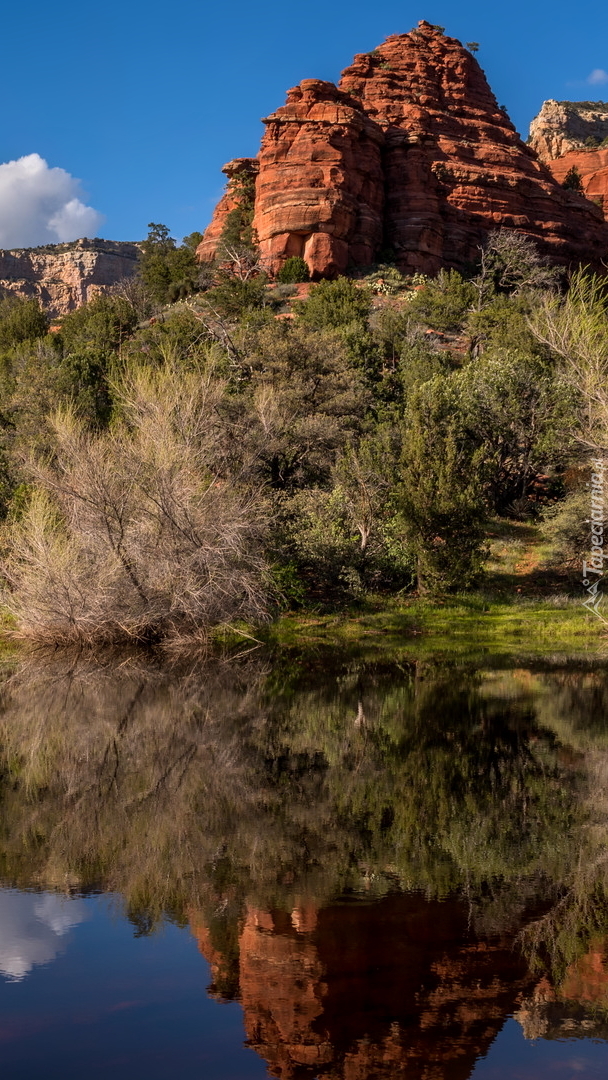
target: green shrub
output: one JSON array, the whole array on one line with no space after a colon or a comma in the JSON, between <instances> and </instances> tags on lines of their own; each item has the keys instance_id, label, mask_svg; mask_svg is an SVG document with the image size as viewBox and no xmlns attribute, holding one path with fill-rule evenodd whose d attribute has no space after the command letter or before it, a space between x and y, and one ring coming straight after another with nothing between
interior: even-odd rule
<instances>
[{"instance_id":1,"label":"green shrub","mask_svg":"<svg viewBox=\"0 0 608 1080\"><path fill-rule=\"evenodd\" d=\"M109 384L109 372L111 361L107 353L95 348L84 348L79 351L69 353L59 363L56 376L55 387L60 397L70 402L76 416L92 429L102 428L109 422L112 411L112 400Z\"/></svg>"},{"instance_id":2,"label":"green shrub","mask_svg":"<svg viewBox=\"0 0 608 1080\"><path fill-rule=\"evenodd\" d=\"M573 166L567 173L562 183L562 187L567 190L571 190L579 192L583 191L582 177L576 166Z\"/></svg>"},{"instance_id":3,"label":"green shrub","mask_svg":"<svg viewBox=\"0 0 608 1080\"><path fill-rule=\"evenodd\" d=\"M48 331L49 319L36 299L25 299L13 296L8 296L0 301L0 350L7 350L23 342L43 337Z\"/></svg>"},{"instance_id":4,"label":"green shrub","mask_svg":"<svg viewBox=\"0 0 608 1080\"><path fill-rule=\"evenodd\" d=\"M300 256L293 256L288 258L281 268L277 276L277 280L282 284L286 284L306 282L310 279L310 274L308 266L304 259Z\"/></svg>"},{"instance_id":5,"label":"green shrub","mask_svg":"<svg viewBox=\"0 0 608 1080\"><path fill-rule=\"evenodd\" d=\"M422 591L464 590L470 587L480 575L484 556L483 525L485 514L481 481L483 456L469 436L460 405L459 388L453 377L436 377L415 390L408 403L402 430L403 442L399 506L416 560L418 588Z\"/></svg>"},{"instance_id":6,"label":"green shrub","mask_svg":"<svg viewBox=\"0 0 608 1080\"><path fill-rule=\"evenodd\" d=\"M335 329L342 328L356 322L365 323L370 315L372 303L371 292L368 288L360 288L352 281L344 276L334 281L322 281L312 286L308 299L293 305L295 310L306 325L316 329Z\"/></svg>"},{"instance_id":7,"label":"green shrub","mask_svg":"<svg viewBox=\"0 0 608 1080\"><path fill-rule=\"evenodd\" d=\"M472 283L463 280L462 276L455 270L446 271L442 270L435 279L430 280L417 292L408 309L412 319L418 320L427 326L438 331L455 331L461 329L467 313L475 301L476 293Z\"/></svg>"},{"instance_id":8,"label":"green shrub","mask_svg":"<svg viewBox=\"0 0 608 1080\"><path fill-rule=\"evenodd\" d=\"M144 362L148 365L162 365L168 361L181 367L187 367L191 361L197 360L209 344L210 338L205 324L189 306L176 304L163 318L142 327L135 333L123 351L123 356L127 362L131 357L136 363Z\"/></svg>"},{"instance_id":9,"label":"green shrub","mask_svg":"<svg viewBox=\"0 0 608 1080\"><path fill-rule=\"evenodd\" d=\"M244 280L228 274L220 275L219 283L204 294L204 305L213 313L228 319L238 319L247 312L265 307L267 297L267 277L263 274Z\"/></svg>"},{"instance_id":10,"label":"green shrub","mask_svg":"<svg viewBox=\"0 0 608 1080\"><path fill-rule=\"evenodd\" d=\"M557 504L550 507L544 512L542 525L543 533L550 546L547 561L549 565L582 567L583 557L590 551L590 497L589 488L581 481L581 486Z\"/></svg>"},{"instance_id":11,"label":"green shrub","mask_svg":"<svg viewBox=\"0 0 608 1080\"><path fill-rule=\"evenodd\" d=\"M198 287L199 267L195 252L201 233L194 233L187 237L181 246L177 247L166 226L156 223L150 223L148 237L141 245L140 268L141 279L150 298L159 305L174 301L196 291Z\"/></svg>"},{"instance_id":12,"label":"green shrub","mask_svg":"<svg viewBox=\"0 0 608 1080\"><path fill-rule=\"evenodd\" d=\"M289 589L288 598L294 602L341 603L358 599L369 589L410 587L415 576L414 554L405 542L403 525L397 515L388 512L380 517L374 528L373 540L363 549L353 509L352 494L338 484L331 490L309 489L297 493L284 503L281 534L283 545L280 563L290 569L284 580Z\"/></svg>"},{"instance_id":13,"label":"green shrub","mask_svg":"<svg viewBox=\"0 0 608 1080\"><path fill-rule=\"evenodd\" d=\"M137 324L137 313L129 301L119 296L98 296L64 317L61 326L60 340L65 352L93 347L107 353L119 350L124 341L131 336Z\"/></svg>"}]
</instances>

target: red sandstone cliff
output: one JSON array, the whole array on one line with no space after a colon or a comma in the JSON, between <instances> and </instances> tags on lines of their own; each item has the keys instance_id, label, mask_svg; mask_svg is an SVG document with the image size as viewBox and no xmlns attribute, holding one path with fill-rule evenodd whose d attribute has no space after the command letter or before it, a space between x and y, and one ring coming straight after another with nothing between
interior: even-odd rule
<instances>
[{"instance_id":1,"label":"red sandstone cliff","mask_svg":"<svg viewBox=\"0 0 608 1080\"><path fill-rule=\"evenodd\" d=\"M602 210L605 218L608 222L608 147L604 149L590 150L582 149L569 151L559 158L548 162L548 167L558 183L562 184L567 174L572 168L576 168L581 178L583 191L587 199L596 201Z\"/></svg>"},{"instance_id":2,"label":"red sandstone cliff","mask_svg":"<svg viewBox=\"0 0 608 1080\"><path fill-rule=\"evenodd\" d=\"M343 74L338 88L327 82L307 79L288 93L287 104L268 117L258 161L254 224L264 262L275 273L290 254L303 254L314 277L331 276L374 261L387 248L403 270L434 273L443 266L461 267L474 260L487 232L498 227L516 228L535 238L544 253L562 263L577 261L597 263L608 254L608 227L599 208L578 194L563 190L548 169L520 139L505 113L500 109L475 58L459 43L424 22L408 34L393 36L372 53L360 54ZM201 258L212 258L226 210L222 201L199 249Z\"/></svg>"},{"instance_id":3,"label":"red sandstone cliff","mask_svg":"<svg viewBox=\"0 0 608 1080\"><path fill-rule=\"evenodd\" d=\"M256 189L254 227L257 233L263 260L274 270L290 255L302 255L317 275L331 276L343 272L351 261L360 265L370 264L382 244L383 229L384 179L381 157L383 134L379 126L368 118L355 99L341 92L331 83L305 79L299 86L289 91L287 104L265 120L266 128L259 156L260 169Z\"/></svg>"}]
</instances>

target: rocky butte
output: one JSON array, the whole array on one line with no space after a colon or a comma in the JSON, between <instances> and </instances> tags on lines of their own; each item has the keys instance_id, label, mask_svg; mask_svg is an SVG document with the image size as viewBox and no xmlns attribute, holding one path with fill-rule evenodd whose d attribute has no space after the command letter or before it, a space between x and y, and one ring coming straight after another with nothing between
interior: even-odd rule
<instances>
[{"instance_id":1,"label":"rocky butte","mask_svg":"<svg viewBox=\"0 0 608 1080\"><path fill-rule=\"evenodd\" d=\"M573 102L549 100L544 103L540 112L531 123L529 142L540 158L546 164L557 181L561 184L573 167L579 173L583 192L587 198L597 203L608 221L608 102Z\"/></svg>"},{"instance_id":2,"label":"rocky butte","mask_svg":"<svg viewBox=\"0 0 608 1080\"><path fill-rule=\"evenodd\" d=\"M4 290L27 298L35 297L52 316L63 315L104 292L124 278L132 276L136 272L139 247L134 243L82 239L75 242L13 251L0 250L0 296Z\"/></svg>"},{"instance_id":3,"label":"rocky butte","mask_svg":"<svg viewBox=\"0 0 608 1080\"><path fill-rule=\"evenodd\" d=\"M536 240L544 254L556 262L599 264L608 253L608 228L599 207L578 193L563 189L532 148L524 144L494 96L475 57L458 41L423 21L410 33L391 36L375 50L358 55L337 84L309 78L288 92L287 102L264 120L266 128L257 159L238 159L224 168L229 177L228 189L198 250L200 259L213 259L227 214L239 203L239 173L255 175L254 227L265 266L275 274L289 255L302 255L315 278L330 277L390 256L403 271L434 274L442 267L462 268L473 262L487 233L501 226L522 231Z\"/></svg>"}]
</instances>

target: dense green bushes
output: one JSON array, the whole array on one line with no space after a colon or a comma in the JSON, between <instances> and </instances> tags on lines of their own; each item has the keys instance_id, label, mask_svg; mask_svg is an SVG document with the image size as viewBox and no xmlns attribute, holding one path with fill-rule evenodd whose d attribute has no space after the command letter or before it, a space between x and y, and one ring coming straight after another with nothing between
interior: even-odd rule
<instances>
[{"instance_id":1,"label":"dense green bushes","mask_svg":"<svg viewBox=\"0 0 608 1080\"><path fill-rule=\"evenodd\" d=\"M196 291L200 274L200 268L195 255L196 248L203 235L199 233L194 233L184 239L179 248L165 225L150 222L148 236L141 246L140 273L148 297L152 304L159 305L178 300Z\"/></svg>"},{"instance_id":2,"label":"dense green bushes","mask_svg":"<svg viewBox=\"0 0 608 1080\"><path fill-rule=\"evenodd\" d=\"M312 285L307 300L293 300L286 318L275 319L276 306L291 298L288 284L271 290L253 255L236 254L234 264L216 267L202 291L145 319L124 294L98 298L63 319L60 333L46 336L46 318L30 300L0 304L3 367L0 385L0 500L10 522L3 537L14 594L10 602L26 626L28 606L43 611L42 594L53 604L51 581L60 581L64 601L88 581L115 582L87 601L106 637L119 625L117 590L127 596L131 571L143 581L148 611L139 596L122 622L134 636L163 635L181 627L270 610L277 604L335 604L353 600L372 590L463 590L482 579L487 514L509 513L537 494L539 477L552 476L552 492L560 492L559 476L589 448L607 444L605 291L581 275L564 297L554 290L555 274L542 263L529 241L509 234L491 236L476 277L466 280L453 270L432 280L400 281L399 293L383 296L345 277ZM215 556L202 540L205 508L212 507L219 546L235 544L221 566L239 568L225 606L194 603L196 575L210 574ZM98 506L95 527L81 524L86 485L73 477L93 459L115 474L114 505L132 506L119 528ZM173 241L156 226L147 268L171 265ZM83 457L67 450L56 410L72 415ZM155 577L152 535L167 567L175 562L175 583ZM141 443L149 412L156 410L159 442L149 458L151 442ZM574 519L561 525L558 511L545 527L557 540L576 529ZM252 532L234 530L245 505L252 514ZM113 547L107 537L124 527L130 549ZM134 379L140 379L139 411L126 406ZM193 572L176 574L182 547ZM165 496L180 506L173 524ZM92 471L88 481L97 492L105 486ZM181 548L173 529L185 529Z\"/></svg>"},{"instance_id":3,"label":"dense green bushes","mask_svg":"<svg viewBox=\"0 0 608 1080\"><path fill-rule=\"evenodd\" d=\"M286 259L277 276L277 280L282 284L299 283L308 281L310 277L309 269L307 264L301 256L293 256Z\"/></svg>"},{"instance_id":4,"label":"dense green bushes","mask_svg":"<svg viewBox=\"0 0 608 1080\"><path fill-rule=\"evenodd\" d=\"M0 354L24 342L41 338L47 333L49 324L48 318L36 300L21 299L11 296L0 300Z\"/></svg>"}]
</instances>

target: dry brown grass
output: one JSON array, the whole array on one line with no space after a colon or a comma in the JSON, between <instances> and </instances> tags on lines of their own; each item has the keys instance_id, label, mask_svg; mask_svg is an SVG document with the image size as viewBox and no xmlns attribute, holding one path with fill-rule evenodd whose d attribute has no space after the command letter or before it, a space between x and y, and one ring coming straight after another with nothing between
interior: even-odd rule
<instances>
[{"instance_id":1,"label":"dry brown grass","mask_svg":"<svg viewBox=\"0 0 608 1080\"><path fill-rule=\"evenodd\" d=\"M90 434L68 410L54 416L55 451L52 460L31 460L28 465L35 489L23 517L5 528L5 604L16 620L19 635L57 643L82 642L153 641L205 634L209 628L236 619L261 620L266 614L266 571L260 543L267 523L262 495L237 476L229 481L216 473L217 407L221 386L198 373L178 374L169 367L159 371L141 371L128 374L117 389L122 421L102 435Z\"/></svg>"}]
</instances>

